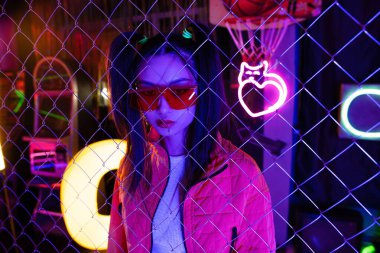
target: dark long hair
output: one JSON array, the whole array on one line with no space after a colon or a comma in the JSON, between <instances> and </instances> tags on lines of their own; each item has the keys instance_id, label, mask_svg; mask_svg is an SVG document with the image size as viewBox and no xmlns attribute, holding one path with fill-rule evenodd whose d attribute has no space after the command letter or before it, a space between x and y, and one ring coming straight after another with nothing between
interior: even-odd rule
<instances>
[{"instance_id":1,"label":"dark long hair","mask_svg":"<svg viewBox=\"0 0 380 253\"><path fill-rule=\"evenodd\" d=\"M122 138L127 139L127 148L126 155L119 169L119 179L128 181L127 188L130 193L134 192L142 180L149 187L151 179L151 170L148 146L146 140L148 131L141 112L137 108L135 99L129 94L127 90L132 89L138 75L139 66L153 56L168 54L177 54L193 74L197 81L198 87L198 101L196 107L195 118L189 127L185 142L188 153L185 165L185 174L182 181L183 193L187 190L201 178L210 162L210 154L214 147L218 131L222 123L223 111L226 107L222 77L221 66L217 48L211 37L209 30L199 24L193 24L185 28L192 34L191 38L186 38L180 34L158 35L152 38L148 38L134 33L125 33L118 36L111 45L109 59L109 71L113 110L114 117L118 131Z\"/></svg>"}]
</instances>

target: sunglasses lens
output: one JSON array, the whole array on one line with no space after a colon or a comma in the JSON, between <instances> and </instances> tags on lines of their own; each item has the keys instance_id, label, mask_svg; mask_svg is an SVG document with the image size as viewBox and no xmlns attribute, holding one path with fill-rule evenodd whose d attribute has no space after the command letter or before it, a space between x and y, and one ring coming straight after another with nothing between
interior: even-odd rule
<instances>
[{"instance_id":1,"label":"sunglasses lens","mask_svg":"<svg viewBox=\"0 0 380 253\"><path fill-rule=\"evenodd\" d=\"M196 95L195 90L197 86L185 87L179 86L181 87L159 88L146 88L138 90L133 92L137 97L138 104L140 109L144 111L155 110L158 106L159 97L162 95L164 96L170 107L177 110L184 109L194 104L196 99Z\"/></svg>"},{"instance_id":2,"label":"sunglasses lens","mask_svg":"<svg viewBox=\"0 0 380 253\"><path fill-rule=\"evenodd\" d=\"M169 92L166 92L165 97L172 108L175 109L179 110L180 109L184 109L193 105L196 99L195 88L196 87L171 87Z\"/></svg>"},{"instance_id":3,"label":"sunglasses lens","mask_svg":"<svg viewBox=\"0 0 380 253\"><path fill-rule=\"evenodd\" d=\"M151 110L155 110L158 104L159 91L155 89L148 89L140 92L139 93L140 97L139 102L141 109L145 111Z\"/></svg>"},{"instance_id":4,"label":"sunglasses lens","mask_svg":"<svg viewBox=\"0 0 380 253\"><path fill-rule=\"evenodd\" d=\"M156 109L158 105L158 101L160 94L159 90L155 88L143 88L145 89L134 90L129 93L131 93L137 98L138 108L143 111L155 110Z\"/></svg>"}]
</instances>

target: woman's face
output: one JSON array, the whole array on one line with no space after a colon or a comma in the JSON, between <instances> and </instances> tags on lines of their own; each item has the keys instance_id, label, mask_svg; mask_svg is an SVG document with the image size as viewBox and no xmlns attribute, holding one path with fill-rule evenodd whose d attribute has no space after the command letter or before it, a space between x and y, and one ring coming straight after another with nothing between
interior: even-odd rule
<instances>
[{"instance_id":1,"label":"woman's face","mask_svg":"<svg viewBox=\"0 0 380 253\"><path fill-rule=\"evenodd\" d=\"M186 131L191 123L194 119L196 105L195 102L197 91L197 85L194 77L188 68L184 64L178 56L174 54L166 54L152 57L148 62L140 67L140 72L137 83L137 90L142 91L138 93L143 99L139 100L140 107L149 123L162 137L176 137L177 140L183 142Z\"/></svg>"}]
</instances>

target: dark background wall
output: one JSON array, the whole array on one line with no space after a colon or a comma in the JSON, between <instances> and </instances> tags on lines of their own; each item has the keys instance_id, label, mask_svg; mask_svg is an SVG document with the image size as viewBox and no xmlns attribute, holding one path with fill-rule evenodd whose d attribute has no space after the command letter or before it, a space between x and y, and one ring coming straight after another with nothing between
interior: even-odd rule
<instances>
[{"instance_id":1,"label":"dark background wall","mask_svg":"<svg viewBox=\"0 0 380 253\"><path fill-rule=\"evenodd\" d=\"M298 187L293 199L296 206L304 206L316 213L331 212L337 210L360 209L364 220L369 220L370 225L378 226L380 203L379 199L380 191L380 142L350 138L340 138L337 131L342 127L339 122L339 112L342 101L340 96L341 84L347 83L355 85L359 88L362 84L380 84L380 17L379 12L380 2L368 0L364 1L330 1L324 0L324 12L320 17L305 24L306 30L300 29L300 35L304 35L300 41L299 84L300 94L298 108L298 121L296 125L300 132L296 137L297 146L294 176ZM363 115L363 117L379 117L379 115ZM362 230L369 229L369 225Z\"/></svg>"}]
</instances>

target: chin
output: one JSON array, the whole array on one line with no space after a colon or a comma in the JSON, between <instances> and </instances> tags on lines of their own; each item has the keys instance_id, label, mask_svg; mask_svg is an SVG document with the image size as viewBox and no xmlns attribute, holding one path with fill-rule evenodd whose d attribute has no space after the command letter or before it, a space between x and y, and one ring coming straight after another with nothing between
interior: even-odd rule
<instances>
[{"instance_id":1,"label":"chin","mask_svg":"<svg viewBox=\"0 0 380 253\"><path fill-rule=\"evenodd\" d=\"M177 134L175 133L179 131L175 131L175 129L171 128L160 128L156 126L155 128L156 130L161 136L166 137L171 136Z\"/></svg>"}]
</instances>

